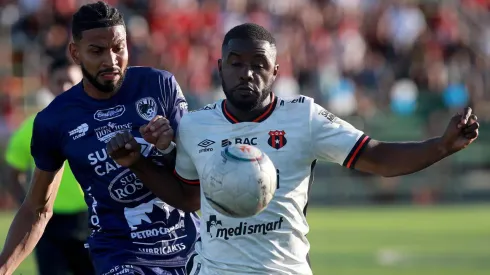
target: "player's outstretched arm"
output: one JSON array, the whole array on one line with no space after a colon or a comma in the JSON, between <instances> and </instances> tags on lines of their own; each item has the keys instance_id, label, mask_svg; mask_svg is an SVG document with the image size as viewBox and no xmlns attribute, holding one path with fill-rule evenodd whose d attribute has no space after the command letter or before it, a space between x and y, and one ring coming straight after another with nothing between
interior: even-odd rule
<instances>
[{"instance_id":1,"label":"player's outstretched arm","mask_svg":"<svg viewBox=\"0 0 490 275\"><path fill-rule=\"evenodd\" d=\"M413 142L393 143L370 140L359 157L355 165L355 169L361 171L375 174L387 177L391 177L409 174L419 171L433 164L450 155L463 149L474 141L478 136L478 130L479 126L476 115L472 114L472 108L465 108L462 114L459 113L452 117L447 127L445 132L442 136L419 142Z\"/></svg>"},{"instance_id":2,"label":"player's outstretched arm","mask_svg":"<svg viewBox=\"0 0 490 275\"><path fill-rule=\"evenodd\" d=\"M51 217L55 198L58 190L61 178L63 167L59 170L54 172L47 172L36 168L34 172L32 182L30 188L24 201L17 213L10 227L6 241L2 252L0 255L0 275L10 275L27 256L32 252L43 233L47 223Z\"/></svg>"},{"instance_id":3,"label":"player's outstretched arm","mask_svg":"<svg viewBox=\"0 0 490 275\"><path fill-rule=\"evenodd\" d=\"M163 168L157 165L145 157L141 157L140 146L129 132L118 133L107 145L107 152L116 162L122 166L127 167L140 179L145 186L149 189L158 197L168 204L174 207L187 212L195 211L200 208L200 191L199 187L183 185L175 175L170 167ZM175 158L175 152L170 152L167 157Z\"/></svg>"}]
</instances>

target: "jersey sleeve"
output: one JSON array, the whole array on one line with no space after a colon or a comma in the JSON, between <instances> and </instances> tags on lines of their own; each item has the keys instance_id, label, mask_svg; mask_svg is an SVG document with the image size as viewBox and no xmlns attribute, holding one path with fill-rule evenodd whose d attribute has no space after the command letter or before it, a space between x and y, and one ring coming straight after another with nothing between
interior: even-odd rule
<instances>
[{"instance_id":1,"label":"jersey sleeve","mask_svg":"<svg viewBox=\"0 0 490 275\"><path fill-rule=\"evenodd\" d=\"M30 169L32 164L32 159L30 151L30 141L31 141L33 118L32 119L28 119L22 123L20 127L13 133L8 143L6 150L5 159L8 165L18 170L22 171L26 171Z\"/></svg>"},{"instance_id":2,"label":"jersey sleeve","mask_svg":"<svg viewBox=\"0 0 490 275\"><path fill-rule=\"evenodd\" d=\"M31 153L37 168L44 171L53 172L61 168L65 160L65 158L62 153L60 136L55 127L56 124L52 122L49 118L40 113L36 117L34 121L31 143Z\"/></svg>"},{"instance_id":3,"label":"jersey sleeve","mask_svg":"<svg viewBox=\"0 0 490 275\"><path fill-rule=\"evenodd\" d=\"M173 75L170 77L166 77L164 82L164 87L161 87L162 94L161 97L165 101L165 112L172 128L176 132L181 119L184 114L188 112L188 105L184 95L177 81ZM168 95L164 95L165 91L169 91Z\"/></svg>"},{"instance_id":4,"label":"jersey sleeve","mask_svg":"<svg viewBox=\"0 0 490 275\"><path fill-rule=\"evenodd\" d=\"M345 121L335 116L314 102L311 109L310 120L312 144L312 151L316 159L340 164L349 168L354 168L356 162L362 151L371 139L361 131L357 129Z\"/></svg>"},{"instance_id":5,"label":"jersey sleeve","mask_svg":"<svg viewBox=\"0 0 490 275\"><path fill-rule=\"evenodd\" d=\"M197 170L190 155L188 153L182 141L179 130L176 137L176 146L177 150L176 159L176 163L174 173L182 182L192 185L198 185L200 184Z\"/></svg>"}]
</instances>

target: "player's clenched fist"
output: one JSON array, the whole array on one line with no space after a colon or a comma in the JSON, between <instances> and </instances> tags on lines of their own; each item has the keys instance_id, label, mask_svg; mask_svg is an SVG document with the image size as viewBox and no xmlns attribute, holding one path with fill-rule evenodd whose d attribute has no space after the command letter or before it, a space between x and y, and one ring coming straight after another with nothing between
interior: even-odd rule
<instances>
[{"instance_id":1,"label":"player's clenched fist","mask_svg":"<svg viewBox=\"0 0 490 275\"><path fill-rule=\"evenodd\" d=\"M449 153L453 153L463 149L474 141L478 136L479 123L478 123L476 115L472 113L472 109L468 107L463 110L463 113L459 113L453 116L442 138L443 143L445 148Z\"/></svg>"},{"instance_id":2,"label":"player's clenched fist","mask_svg":"<svg viewBox=\"0 0 490 275\"><path fill-rule=\"evenodd\" d=\"M126 131L121 133L117 133L107 144L106 150L109 155L115 162L124 167L128 167L135 163L139 159L141 155L140 148L141 147L134 138L129 131Z\"/></svg>"},{"instance_id":3,"label":"player's clenched fist","mask_svg":"<svg viewBox=\"0 0 490 275\"><path fill-rule=\"evenodd\" d=\"M149 123L140 127L140 132L145 141L156 146L159 150L164 150L168 148L174 137L174 132L169 122L165 117L158 115L152 119Z\"/></svg>"}]
</instances>

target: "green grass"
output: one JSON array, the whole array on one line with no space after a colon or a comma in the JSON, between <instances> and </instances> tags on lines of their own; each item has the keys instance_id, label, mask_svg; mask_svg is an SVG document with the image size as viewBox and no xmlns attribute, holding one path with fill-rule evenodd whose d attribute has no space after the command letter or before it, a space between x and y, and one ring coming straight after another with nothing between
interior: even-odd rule
<instances>
[{"instance_id":1,"label":"green grass","mask_svg":"<svg viewBox=\"0 0 490 275\"><path fill-rule=\"evenodd\" d=\"M387 274L394 275L469 275L490 274L490 206L455 207L443 207L419 208L414 207L392 208L368 208L312 209L308 217L311 227L309 238L311 245L311 257L314 274L354 275L352 274L375 275Z\"/></svg>"},{"instance_id":2,"label":"green grass","mask_svg":"<svg viewBox=\"0 0 490 275\"><path fill-rule=\"evenodd\" d=\"M439 275L490 275L490 205L477 206L402 207L328 208L310 208L308 215L311 230L308 236L311 243L311 260L315 275ZM34 261L29 257L14 274L36 275ZM12 216L8 213L0 215L0 238L4 238Z\"/></svg>"}]
</instances>

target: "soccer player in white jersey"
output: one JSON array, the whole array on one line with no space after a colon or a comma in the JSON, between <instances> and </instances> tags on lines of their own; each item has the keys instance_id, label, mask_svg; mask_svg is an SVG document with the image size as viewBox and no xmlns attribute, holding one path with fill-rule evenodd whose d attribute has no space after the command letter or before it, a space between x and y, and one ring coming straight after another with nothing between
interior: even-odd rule
<instances>
[{"instance_id":1,"label":"soccer player in white jersey","mask_svg":"<svg viewBox=\"0 0 490 275\"><path fill-rule=\"evenodd\" d=\"M146 186L165 201L175 203L174 207L181 207L181 203L198 200L200 193L199 178L206 162L213 152L231 144L250 144L258 147L268 155L279 171L279 186L273 199L263 212L253 217L237 219L220 215L203 199L201 203L202 220L201 227L201 240L196 246L197 255L189 259L187 271L191 275L256 274L284 274L305 275L312 274L308 259L309 243L306 237L309 228L305 217L309 190L312 180L311 171L317 160L337 163L348 168L388 177L409 174L423 169L464 148L477 138L479 125L470 108L452 118L442 136L419 142L389 143L371 139L364 133L314 103L313 99L303 96L293 100L285 100L274 96L271 88L279 69L276 59L276 49L274 37L262 27L254 24L244 24L231 29L225 36L222 48L222 58L218 64L226 99L207 106L183 117L179 125L176 142L177 150L175 176L169 171L159 168L139 155L140 148L129 133L117 135L108 145L108 151L115 161L136 173ZM169 146L172 133L166 118L158 118L142 129L145 139L163 150Z\"/></svg>"}]
</instances>

